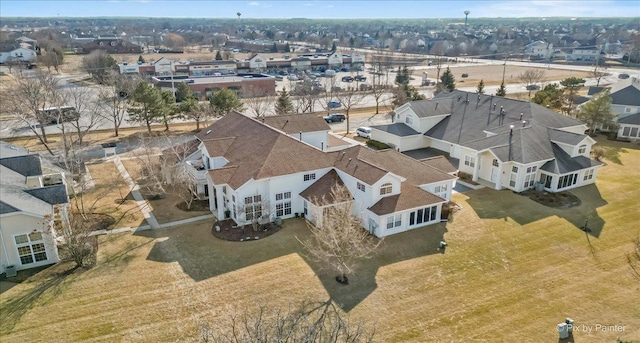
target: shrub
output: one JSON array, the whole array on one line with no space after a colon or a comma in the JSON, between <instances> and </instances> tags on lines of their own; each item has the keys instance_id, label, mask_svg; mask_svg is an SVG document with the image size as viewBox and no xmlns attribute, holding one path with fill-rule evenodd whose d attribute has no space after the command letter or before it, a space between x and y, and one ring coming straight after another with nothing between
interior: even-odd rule
<instances>
[{"instance_id":1,"label":"shrub","mask_svg":"<svg viewBox=\"0 0 640 343\"><path fill-rule=\"evenodd\" d=\"M371 140L371 139L366 142L367 146L377 150L382 150L391 148L388 144L375 140Z\"/></svg>"},{"instance_id":2,"label":"shrub","mask_svg":"<svg viewBox=\"0 0 640 343\"><path fill-rule=\"evenodd\" d=\"M595 146L597 147L593 147L593 148L591 151L592 156L598 161L602 161L601 160L605 155L605 150L604 148L600 146Z\"/></svg>"}]
</instances>

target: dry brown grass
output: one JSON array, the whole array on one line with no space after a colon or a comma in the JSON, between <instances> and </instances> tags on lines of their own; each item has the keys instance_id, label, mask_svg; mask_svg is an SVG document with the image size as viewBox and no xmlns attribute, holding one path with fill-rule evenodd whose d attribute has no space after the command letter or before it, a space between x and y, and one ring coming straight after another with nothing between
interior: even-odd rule
<instances>
[{"instance_id":1,"label":"dry brown grass","mask_svg":"<svg viewBox=\"0 0 640 343\"><path fill-rule=\"evenodd\" d=\"M460 67L453 65L450 68L455 78L457 87L462 87L477 86L478 82L482 79L486 86L491 85L500 85L502 78L504 65L464 66ZM544 70L545 74L541 82L561 80L570 77L578 77L585 78L592 77L591 73L587 72L575 71L559 69L554 69L540 68L540 65L533 65L529 67L507 65L505 71L505 84L522 83L522 81L518 80L518 75L529 69L540 69ZM429 77L436 77L436 71L434 70L429 70ZM460 76L465 72L469 75L466 79ZM440 70L442 75L443 69Z\"/></svg>"},{"instance_id":2,"label":"dry brown grass","mask_svg":"<svg viewBox=\"0 0 640 343\"><path fill-rule=\"evenodd\" d=\"M124 227L136 227L146 225L144 218L137 205L130 193L130 189L121 177L115 165L111 162L104 162L95 164L88 164L87 167L96 186L91 189L84 195L83 200L86 208L93 206L96 213L109 214L116 222L108 228L110 229ZM124 203L120 203L123 196L125 200Z\"/></svg>"}]
</instances>

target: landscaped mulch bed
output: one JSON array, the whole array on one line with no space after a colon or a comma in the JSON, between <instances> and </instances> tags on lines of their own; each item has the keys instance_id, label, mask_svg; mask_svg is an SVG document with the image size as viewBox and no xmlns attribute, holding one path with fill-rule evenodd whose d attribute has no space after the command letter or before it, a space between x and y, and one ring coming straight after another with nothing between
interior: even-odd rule
<instances>
[{"instance_id":1,"label":"landscaped mulch bed","mask_svg":"<svg viewBox=\"0 0 640 343\"><path fill-rule=\"evenodd\" d=\"M527 190L525 191L518 194L520 194L528 197L532 200L537 202L545 206L562 209L566 209L581 205L581 200L574 195L568 192L551 193L547 192L541 192L534 190Z\"/></svg>"},{"instance_id":2,"label":"landscaped mulch bed","mask_svg":"<svg viewBox=\"0 0 640 343\"><path fill-rule=\"evenodd\" d=\"M233 220L227 219L214 223L211 229L211 232L214 237L224 240L241 242L242 241L259 240L274 234L280 230L282 226L279 226L274 223L269 223L260 225L258 231L254 231L252 225L247 225L236 227L232 227L236 224ZM216 231L216 226L220 227L220 231Z\"/></svg>"},{"instance_id":3,"label":"landscaped mulch bed","mask_svg":"<svg viewBox=\"0 0 640 343\"><path fill-rule=\"evenodd\" d=\"M474 181L472 175L463 172L459 172L458 175L459 179L466 183L468 183L475 186L480 184Z\"/></svg>"}]
</instances>

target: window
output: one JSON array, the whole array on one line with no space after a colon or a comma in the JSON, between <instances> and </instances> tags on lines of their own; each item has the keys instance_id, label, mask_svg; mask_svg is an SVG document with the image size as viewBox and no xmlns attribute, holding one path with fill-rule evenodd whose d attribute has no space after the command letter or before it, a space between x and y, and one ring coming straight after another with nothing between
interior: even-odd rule
<instances>
[{"instance_id":1,"label":"window","mask_svg":"<svg viewBox=\"0 0 640 343\"><path fill-rule=\"evenodd\" d=\"M516 166L512 166L512 173L518 173L518 167Z\"/></svg>"},{"instance_id":2,"label":"window","mask_svg":"<svg viewBox=\"0 0 640 343\"><path fill-rule=\"evenodd\" d=\"M223 194L227 194L227 187L225 186L223 186L222 189Z\"/></svg>"},{"instance_id":3,"label":"window","mask_svg":"<svg viewBox=\"0 0 640 343\"><path fill-rule=\"evenodd\" d=\"M474 168L472 167L475 167L475 158L467 155L465 155L464 165Z\"/></svg>"},{"instance_id":4,"label":"window","mask_svg":"<svg viewBox=\"0 0 640 343\"><path fill-rule=\"evenodd\" d=\"M388 217L387 218L387 229L392 229L396 227L400 227L402 223L402 216L400 215L392 215Z\"/></svg>"},{"instance_id":5,"label":"window","mask_svg":"<svg viewBox=\"0 0 640 343\"><path fill-rule=\"evenodd\" d=\"M438 194L442 193L446 193L448 188L447 185L438 185L440 186L436 186L434 190L434 193Z\"/></svg>"},{"instance_id":6,"label":"window","mask_svg":"<svg viewBox=\"0 0 640 343\"><path fill-rule=\"evenodd\" d=\"M631 129L630 137L637 137L638 132L638 128L636 127L635 127Z\"/></svg>"},{"instance_id":7,"label":"window","mask_svg":"<svg viewBox=\"0 0 640 343\"><path fill-rule=\"evenodd\" d=\"M499 166L498 161L497 159L493 159L492 164L492 166L497 167Z\"/></svg>"},{"instance_id":8,"label":"window","mask_svg":"<svg viewBox=\"0 0 640 343\"><path fill-rule=\"evenodd\" d=\"M623 130L622 136L627 136L628 138L630 131L630 127L624 127Z\"/></svg>"},{"instance_id":9,"label":"window","mask_svg":"<svg viewBox=\"0 0 640 343\"><path fill-rule=\"evenodd\" d=\"M384 183L380 188L380 195L383 195L392 193L392 184L390 183Z\"/></svg>"},{"instance_id":10,"label":"window","mask_svg":"<svg viewBox=\"0 0 640 343\"><path fill-rule=\"evenodd\" d=\"M536 172L537 170L537 166L531 166L533 167L528 167L526 171L527 174Z\"/></svg>"},{"instance_id":11,"label":"window","mask_svg":"<svg viewBox=\"0 0 640 343\"><path fill-rule=\"evenodd\" d=\"M291 192L284 192L282 193L278 193L275 195L276 203L275 208L276 206L276 216L280 217L288 215L291 215L292 211L291 198Z\"/></svg>"},{"instance_id":12,"label":"window","mask_svg":"<svg viewBox=\"0 0 640 343\"><path fill-rule=\"evenodd\" d=\"M437 206L430 207L424 208L410 213L409 224L411 226L433 221L436 219L437 210Z\"/></svg>"},{"instance_id":13,"label":"window","mask_svg":"<svg viewBox=\"0 0 640 343\"><path fill-rule=\"evenodd\" d=\"M255 219L257 220L262 217L262 212L261 195L257 195L253 196L245 197L245 215L247 222Z\"/></svg>"},{"instance_id":14,"label":"window","mask_svg":"<svg viewBox=\"0 0 640 343\"><path fill-rule=\"evenodd\" d=\"M525 176L525 181L524 186L525 188L529 188L533 186L534 184L535 174L528 174L526 175Z\"/></svg>"},{"instance_id":15,"label":"window","mask_svg":"<svg viewBox=\"0 0 640 343\"><path fill-rule=\"evenodd\" d=\"M365 188L366 189L364 184L362 184L359 182L357 182L357 189L363 192L365 192Z\"/></svg>"},{"instance_id":16,"label":"window","mask_svg":"<svg viewBox=\"0 0 640 343\"><path fill-rule=\"evenodd\" d=\"M585 172L583 181L591 180L593 177L594 169L589 169L586 171Z\"/></svg>"},{"instance_id":17,"label":"window","mask_svg":"<svg viewBox=\"0 0 640 343\"><path fill-rule=\"evenodd\" d=\"M304 201L303 202L303 207L304 207L303 211L306 217L307 215L308 217L308 204L306 200Z\"/></svg>"},{"instance_id":18,"label":"window","mask_svg":"<svg viewBox=\"0 0 640 343\"><path fill-rule=\"evenodd\" d=\"M580 147L579 145L578 153L581 154L585 154L586 150L586 145L581 145Z\"/></svg>"},{"instance_id":19,"label":"window","mask_svg":"<svg viewBox=\"0 0 640 343\"><path fill-rule=\"evenodd\" d=\"M316 179L316 175L315 173L311 173L309 174L305 174L303 178L304 182L305 181L315 180Z\"/></svg>"},{"instance_id":20,"label":"window","mask_svg":"<svg viewBox=\"0 0 640 343\"><path fill-rule=\"evenodd\" d=\"M516 187L517 179L517 173L512 172L510 175L510 179L509 184L510 187Z\"/></svg>"},{"instance_id":21,"label":"window","mask_svg":"<svg viewBox=\"0 0 640 343\"><path fill-rule=\"evenodd\" d=\"M408 124L413 124L413 118L410 116L406 116L405 119L405 123Z\"/></svg>"},{"instance_id":22,"label":"window","mask_svg":"<svg viewBox=\"0 0 640 343\"><path fill-rule=\"evenodd\" d=\"M557 189L559 189L571 186L576 184L578 174L576 173L562 176L558 179Z\"/></svg>"},{"instance_id":23,"label":"window","mask_svg":"<svg viewBox=\"0 0 640 343\"><path fill-rule=\"evenodd\" d=\"M15 241L19 257L22 265L48 260L43 240L42 233L38 232L30 232L32 233L14 236L14 241Z\"/></svg>"}]
</instances>

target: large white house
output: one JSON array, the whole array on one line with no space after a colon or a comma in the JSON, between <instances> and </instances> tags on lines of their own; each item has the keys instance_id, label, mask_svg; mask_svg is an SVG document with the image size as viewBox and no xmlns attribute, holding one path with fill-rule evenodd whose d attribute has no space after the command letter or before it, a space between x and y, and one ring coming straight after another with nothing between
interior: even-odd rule
<instances>
[{"instance_id":1,"label":"large white house","mask_svg":"<svg viewBox=\"0 0 640 343\"><path fill-rule=\"evenodd\" d=\"M556 192L594 183L600 163L590 158L590 150L595 141L584 133L587 127L581 122L530 102L459 91L441 93L436 99L410 102L395 109L395 118L391 125L372 126L372 139L388 143L400 151L429 148L458 160L458 170L472 176L473 181L482 181L497 190L505 188L518 192L533 188L538 181L546 191Z\"/></svg>"},{"instance_id":2,"label":"large white house","mask_svg":"<svg viewBox=\"0 0 640 343\"><path fill-rule=\"evenodd\" d=\"M69 201L62 175L57 173L43 175L39 155L29 154L26 149L0 142L0 219L0 273L5 272L6 266L14 266L16 271L55 263L59 260L55 238L56 234L55 227L66 221L66 214Z\"/></svg>"},{"instance_id":3,"label":"large white house","mask_svg":"<svg viewBox=\"0 0 640 343\"><path fill-rule=\"evenodd\" d=\"M631 78L618 81L610 87L611 108L611 112L614 116L617 127L617 138L637 140L640 139L640 80L636 76ZM588 95L591 96L599 93L605 89L605 87L590 87Z\"/></svg>"},{"instance_id":4,"label":"large white house","mask_svg":"<svg viewBox=\"0 0 640 343\"><path fill-rule=\"evenodd\" d=\"M449 202L456 177L430 163L423 163L392 150L375 151L360 145L338 145L328 133L329 128L322 118L314 115L298 115L274 117L257 120L234 112L225 116L198 134L200 142L199 151L187 159L206 188L204 192L209 196L211 210L219 218L231 218L239 224L250 222L254 218L287 218L303 216L313 222L320 220L315 214L321 213L322 199L327 198L333 185L345 185L353 197L353 213L361 219L363 226L376 236L381 237L440 222L442 206Z\"/></svg>"}]
</instances>

